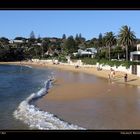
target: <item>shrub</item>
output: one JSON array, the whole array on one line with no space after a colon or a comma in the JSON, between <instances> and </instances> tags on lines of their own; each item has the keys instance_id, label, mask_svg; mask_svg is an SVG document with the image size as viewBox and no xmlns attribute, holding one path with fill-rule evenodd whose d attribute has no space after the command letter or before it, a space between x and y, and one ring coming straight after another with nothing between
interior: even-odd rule
<instances>
[{"instance_id":1,"label":"shrub","mask_svg":"<svg viewBox=\"0 0 140 140\"><path fill-rule=\"evenodd\" d=\"M82 58L81 61L85 64L96 65L97 61L97 59L87 58Z\"/></svg>"}]
</instances>

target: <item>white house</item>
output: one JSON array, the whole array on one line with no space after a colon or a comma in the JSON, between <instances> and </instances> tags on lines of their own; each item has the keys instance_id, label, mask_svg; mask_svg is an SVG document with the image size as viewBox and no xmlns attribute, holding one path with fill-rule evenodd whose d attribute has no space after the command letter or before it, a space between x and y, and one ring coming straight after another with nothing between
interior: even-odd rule
<instances>
[{"instance_id":1,"label":"white house","mask_svg":"<svg viewBox=\"0 0 140 140\"><path fill-rule=\"evenodd\" d=\"M130 61L140 61L140 44L137 44L137 51L131 52L130 55Z\"/></svg>"},{"instance_id":2,"label":"white house","mask_svg":"<svg viewBox=\"0 0 140 140\"><path fill-rule=\"evenodd\" d=\"M140 62L140 44L137 44L137 51L131 52L130 55L130 61L133 61ZM132 74L136 74L136 75L140 76L140 65L132 65Z\"/></svg>"},{"instance_id":3,"label":"white house","mask_svg":"<svg viewBox=\"0 0 140 140\"><path fill-rule=\"evenodd\" d=\"M88 55L92 56L96 54L97 53L97 49L93 48L88 48L84 50L80 49L78 50L77 54L81 56L83 56L84 54L84 56Z\"/></svg>"},{"instance_id":4,"label":"white house","mask_svg":"<svg viewBox=\"0 0 140 140\"><path fill-rule=\"evenodd\" d=\"M41 43L37 43L38 47L39 46L43 45Z\"/></svg>"}]
</instances>

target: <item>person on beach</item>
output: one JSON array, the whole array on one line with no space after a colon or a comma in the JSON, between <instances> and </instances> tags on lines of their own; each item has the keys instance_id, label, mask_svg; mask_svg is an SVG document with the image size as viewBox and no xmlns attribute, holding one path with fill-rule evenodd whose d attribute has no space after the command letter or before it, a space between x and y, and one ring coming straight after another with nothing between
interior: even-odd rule
<instances>
[{"instance_id":1,"label":"person on beach","mask_svg":"<svg viewBox=\"0 0 140 140\"><path fill-rule=\"evenodd\" d=\"M111 80L110 74L109 73L108 75L109 83Z\"/></svg>"},{"instance_id":2,"label":"person on beach","mask_svg":"<svg viewBox=\"0 0 140 140\"><path fill-rule=\"evenodd\" d=\"M110 79L110 74L108 74L108 79Z\"/></svg>"},{"instance_id":3,"label":"person on beach","mask_svg":"<svg viewBox=\"0 0 140 140\"><path fill-rule=\"evenodd\" d=\"M128 74L127 76L127 72L124 76L124 81L127 82Z\"/></svg>"},{"instance_id":4,"label":"person on beach","mask_svg":"<svg viewBox=\"0 0 140 140\"><path fill-rule=\"evenodd\" d=\"M75 64L75 68L79 68L81 65L81 60L78 60L76 66Z\"/></svg>"},{"instance_id":5,"label":"person on beach","mask_svg":"<svg viewBox=\"0 0 140 140\"><path fill-rule=\"evenodd\" d=\"M79 68L79 65L75 65L75 68Z\"/></svg>"},{"instance_id":6,"label":"person on beach","mask_svg":"<svg viewBox=\"0 0 140 140\"><path fill-rule=\"evenodd\" d=\"M111 67L110 71L110 75L111 79L114 79L115 75L115 72Z\"/></svg>"},{"instance_id":7,"label":"person on beach","mask_svg":"<svg viewBox=\"0 0 140 140\"><path fill-rule=\"evenodd\" d=\"M113 70L113 76L112 74L114 80L115 76L115 70Z\"/></svg>"}]
</instances>

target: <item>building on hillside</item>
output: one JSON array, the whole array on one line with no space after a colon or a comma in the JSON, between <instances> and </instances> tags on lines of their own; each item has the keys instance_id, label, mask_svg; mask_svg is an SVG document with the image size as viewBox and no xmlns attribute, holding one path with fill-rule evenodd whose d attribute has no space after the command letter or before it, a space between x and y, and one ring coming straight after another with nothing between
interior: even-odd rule
<instances>
[{"instance_id":1,"label":"building on hillside","mask_svg":"<svg viewBox=\"0 0 140 140\"><path fill-rule=\"evenodd\" d=\"M9 42L10 44L17 43L23 43L25 41L21 40L10 40Z\"/></svg>"},{"instance_id":2,"label":"building on hillside","mask_svg":"<svg viewBox=\"0 0 140 140\"><path fill-rule=\"evenodd\" d=\"M56 42L57 40L57 38L49 38L50 42Z\"/></svg>"},{"instance_id":3,"label":"building on hillside","mask_svg":"<svg viewBox=\"0 0 140 140\"><path fill-rule=\"evenodd\" d=\"M79 48L77 53L73 53L74 55L85 56L89 56L94 57L96 55L97 51L97 49L93 48L87 48L84 50L80 49Z\"/></svg>"},{"instance_id":4,"label":"building on hillside","mask_svg":"<svg viewBox=\"0 0 140 140\"><path fill-rule=\"evenodd\" d=\"M38 46L41 46L43 44L41 43L37 43Z\"/></svg>"}]
</instances>

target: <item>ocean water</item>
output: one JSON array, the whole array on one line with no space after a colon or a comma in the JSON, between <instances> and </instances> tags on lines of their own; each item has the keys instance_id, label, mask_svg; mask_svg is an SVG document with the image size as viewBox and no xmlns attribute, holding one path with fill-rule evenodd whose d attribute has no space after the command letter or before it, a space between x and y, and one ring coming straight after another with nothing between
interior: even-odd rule
<instances>
[{"instance_id":1,"label":"ocean water","mask_svg":"<svg viewBox=\"0 0 140 140\"><path fill-rule=\"evenodd\" d=\"M45 112L36 107L33 103L34 101L35 100L41 97L46 94L47 94L49 88L53 86L52 82L50 78L52 76L54 76L51 70L46 68L33 68L29 66L4 65L0 65L0 81L1 79L0 86L0 130L26 130L43 129L47 130L54 129L85 129L73 124L69 124L68 122L62 120L53 114L49 113L50 112Z\"/></svg>"}]
</instances>

